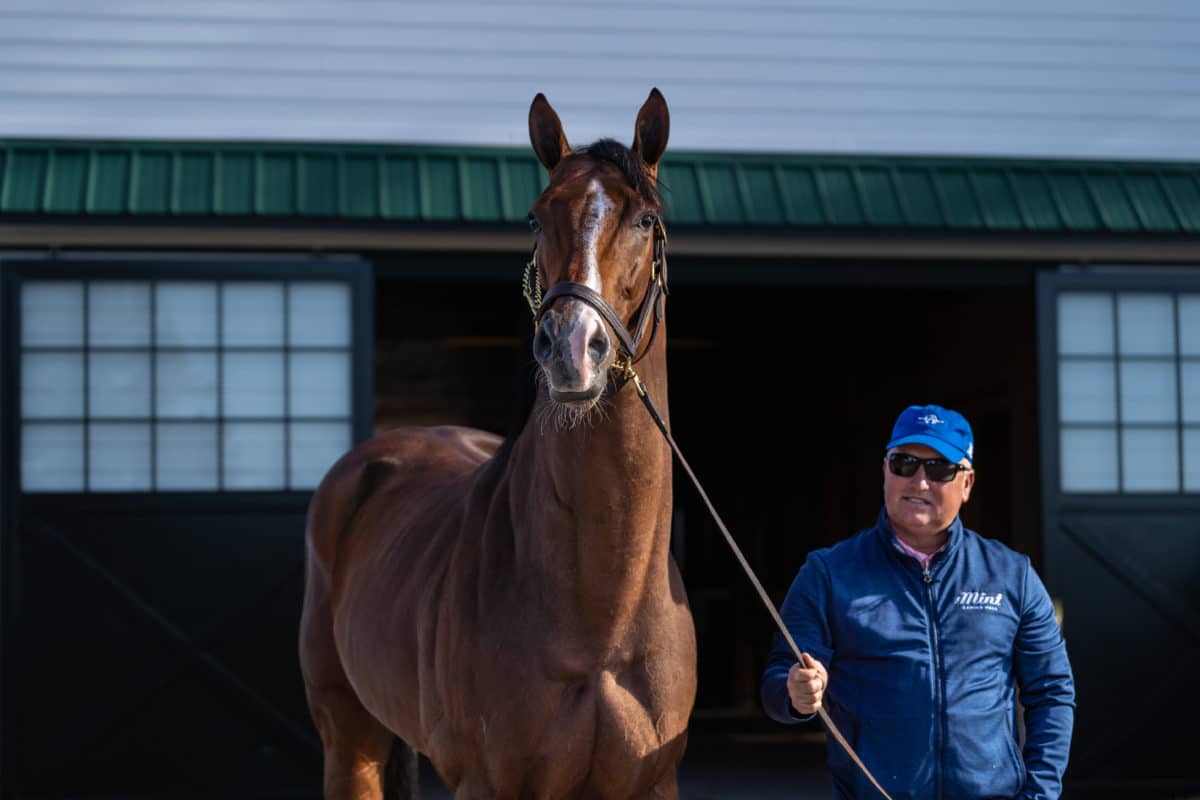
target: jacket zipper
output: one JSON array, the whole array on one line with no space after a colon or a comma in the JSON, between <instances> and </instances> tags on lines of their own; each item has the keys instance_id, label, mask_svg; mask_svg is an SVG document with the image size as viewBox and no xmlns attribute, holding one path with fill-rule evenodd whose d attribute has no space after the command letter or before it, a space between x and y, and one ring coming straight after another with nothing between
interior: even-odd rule
<instances>
[{"instance_id":1,"label":"jacket zipper","mask_svg":"<svg viewBox=\"0 0 1200 800\"><path fill-rule=\"evenodd\" d=\"M936 796L942 798L943 720L943 686L940 653L940 644L936 619L936 607L933 591L933 578L927 566L923 570L923 580L926 590L935 673L935 751L936 755L935 774Z\"/></svg>"}]
</instances>

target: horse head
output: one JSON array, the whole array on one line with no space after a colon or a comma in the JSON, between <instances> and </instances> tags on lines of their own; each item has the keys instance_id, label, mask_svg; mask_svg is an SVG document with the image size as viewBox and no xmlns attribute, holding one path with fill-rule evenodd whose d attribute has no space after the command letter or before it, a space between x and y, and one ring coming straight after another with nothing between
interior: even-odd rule
<instances>
[{"instance_id":1,"label":"horse head","mask_svg":"<svg viewBox=\"0 0 1200 800\"><path fill-rule=\"evenodd\" d=\"M632 149L608 138L574 151L569 145L558 116L542 93L534 97L529 114L530 139L535 153L549 173L549 184L530 210L529 219L536 238L534 257L530 264L535 283L547 288L544 298L531 299L538 325L533 344L533 354L546 383L551 401L573 412L586 412L597 404L609 385L610 371L628 369L651 345L642 339L653 314L656 326L661 317L661 294L665 289L662 250L665 239L660 219L661 202L657 189L657 165L667 145L670 118L664 97L654 88L638 113Z\"/></svg>"}]
</instances>

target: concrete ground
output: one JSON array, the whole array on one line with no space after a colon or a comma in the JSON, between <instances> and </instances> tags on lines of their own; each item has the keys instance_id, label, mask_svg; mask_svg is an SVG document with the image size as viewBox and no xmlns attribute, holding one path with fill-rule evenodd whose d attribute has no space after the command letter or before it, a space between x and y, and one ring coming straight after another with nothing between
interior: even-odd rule
<instances>
[{"instance_id":1,"label":"concrete ground","mask_svg":"<svg viewBox=\"0 0 1200 800\"><path fill-rule=\"evenodd\" d=\"M694 721L690 727L688 748L678 772L682 800L833 800L832 785L825 766L824 730L818 722L789 728L764 720L715 721ZM1134 792L1116 787L1089 786L1069 788L1063 796L1088 800L1127 800L1132 797L1149 800L1200 800L1200 794L1186 790L1174 791L1165 785L1152 792ZM422 800L450 800L451 796L427 762L422 758Z\"/></svg>"},{"instance_id":2,"label":"concrete ground","mask_svg":"<svg viewBox=\"0 0 1200 800\"><path fill-rule=\"evenodd\" d=\"M679 771L681 800L825 800L833 797L832 787L825 764L824 734L819 723L790 729L764 720L761 724L693 725L689 738L689 747Z\"/></svg>"},{"instance_id":3,"label":"concrete ground","mask_svg":"<svg viewBox=\"0 0 1200 800\"><path fill-rule=\"evenodd\" d=\"M688 750L679 769L680 800L831 800L832 789L824 763L825 753L823 734L819 725L803 726L792 730L765 720L748 722L694 722L690 728ZM422 800L449 800L450 795L427 762L421 759Z\"/></svg>"}]
</instances>

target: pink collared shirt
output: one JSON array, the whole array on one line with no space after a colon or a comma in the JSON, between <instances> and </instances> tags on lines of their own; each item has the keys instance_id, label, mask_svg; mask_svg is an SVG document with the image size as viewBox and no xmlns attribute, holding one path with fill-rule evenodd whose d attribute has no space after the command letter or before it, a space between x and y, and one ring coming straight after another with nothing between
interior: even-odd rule
<instances>
[{"instance_id":1,"label":"pink collared shirt","mask_svg":"<svg viewBox=\"0 0 1200 800\"><path fill-rule=\"evenodd\" d=\"M931 562L934 557L945 548L945 543L932 553L924 553L914 549L905 543L899 536L895 536L895 542L902 551L911 556L917 559L924 571L928 571Z\"/></svg>"}]
</instances>

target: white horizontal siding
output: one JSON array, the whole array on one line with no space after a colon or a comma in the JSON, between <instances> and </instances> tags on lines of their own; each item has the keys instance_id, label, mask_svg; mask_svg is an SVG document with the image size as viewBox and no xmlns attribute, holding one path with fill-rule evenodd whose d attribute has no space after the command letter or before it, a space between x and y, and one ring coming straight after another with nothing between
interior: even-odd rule
<instances>
[{"instance_id":1,"label":"white horizontal siding","mask_svg":"<svg viewBox=\"0 0 1200 800\"><path fill-rule=\"evenodd\" d=\"M575 143L610 134L628 141L635 111L652 85L661 88L672 110L672 147L704 150L1200 159L1200 4L1189 0L1144 0L1136 4L1079 0L751 0L572 3L363 0L173 0L0 0L0 136L343 141L526 145L525 116L532 95L544 91L561 115Z\"/></svg>"}]
</instances>

